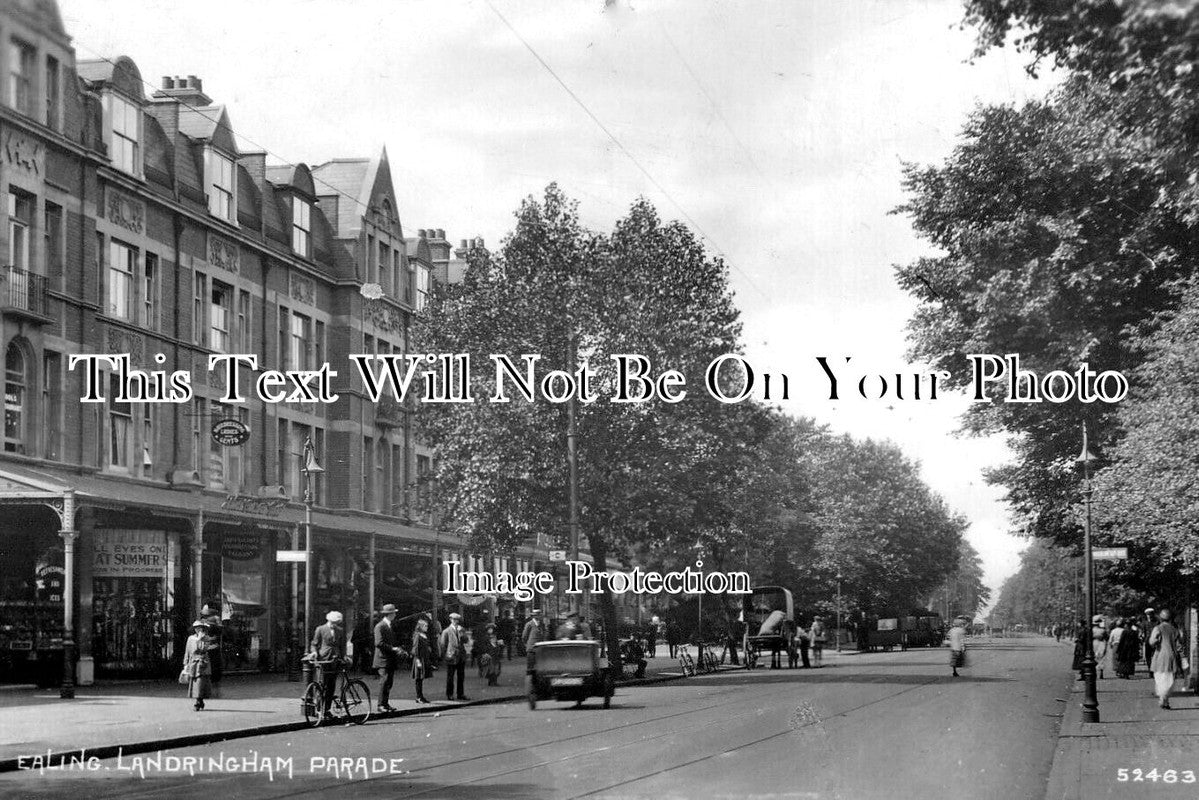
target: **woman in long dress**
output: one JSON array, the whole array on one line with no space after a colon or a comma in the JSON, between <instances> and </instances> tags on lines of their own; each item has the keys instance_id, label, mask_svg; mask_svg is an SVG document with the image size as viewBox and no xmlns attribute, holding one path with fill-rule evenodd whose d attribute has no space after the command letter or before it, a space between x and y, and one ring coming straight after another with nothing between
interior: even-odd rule
<instances>
[{"instance_id":1,"label":"woman in long dress","mask_svg":"<svg viewBox=\"0 0 1199 800\"><path fill-rule=\"evenodd\" d=\"M183 663L183 671L188 675L188 697L195 700L194 709L199 711L205 708L204 700L212 696L212 667L209 652L216 649L215 641L208 635L208 626L203 620L196 620L193 624L193 634L186 641Z\"/></svg>"},{"instance_id":2,"label":"woman in long dress","mask_svg":"<svg viewBox=\"0 0 1199 800\"><path fill-rule=\"evenodd\" d=\"M1182 671L1182 649L1180 633L1170 622L1171 615L1169 609L1162 609L1159 614L1160 623L1153 630L1149 643L1154 648L1150 668L1154 676L1155 688L1162 709L1170 709L1169 700L1176 674Z\"/></svg>"},{"instance_id":3,"label":"woman in long dress","mask_svg":"<svg viewBox=\"0 0 1199 800\"><path fill-rule=\"evenodd\" d=\"M1128 619L1120 619L1118 628L1112 632L1109 642L1109 650L1112 654L1113 660L1113 672L1118 678L1129 679L1135 673L1135 666L1140 649L1139 635L1135 629L1130 627Z\"/></svg>"}]
</instances>

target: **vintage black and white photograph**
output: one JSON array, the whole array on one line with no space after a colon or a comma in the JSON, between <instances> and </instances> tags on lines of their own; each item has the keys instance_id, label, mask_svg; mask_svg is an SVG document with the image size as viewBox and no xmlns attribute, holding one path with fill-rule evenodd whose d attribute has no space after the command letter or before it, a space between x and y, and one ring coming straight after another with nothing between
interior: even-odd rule
<instances>
[{"instance_id":1,"label":"vintage black and white photograph","mask_svg":"<svg viewBox=\"0 0 1199 800\"><path fill-rule=\"evenodd\" d=\"M1195 0L456 0L0 0L0 349L4 357L0 505L0 797L281 799L344 793L363 798L731 798L1060 800L1199 797L1199 3Z\"/></svg>"}]
</instances>

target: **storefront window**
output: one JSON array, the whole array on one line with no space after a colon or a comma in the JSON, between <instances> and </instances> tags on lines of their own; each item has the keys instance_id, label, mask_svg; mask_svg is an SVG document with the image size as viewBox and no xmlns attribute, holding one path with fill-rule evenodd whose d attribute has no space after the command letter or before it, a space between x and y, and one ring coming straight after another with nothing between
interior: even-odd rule
<instances>
[{"instance_id":1,"label":"storefront window","mask_svg":"<svg viewBox=\"0 0 1199 800\"><path fill-rule=\"evenodd\" d=\"M168 533L153 530L99 529L94 532L92 560L93 582L93 650L98 674L164 674L171 667L173 631L169 586Z\"/></svg>"}]
</instances>

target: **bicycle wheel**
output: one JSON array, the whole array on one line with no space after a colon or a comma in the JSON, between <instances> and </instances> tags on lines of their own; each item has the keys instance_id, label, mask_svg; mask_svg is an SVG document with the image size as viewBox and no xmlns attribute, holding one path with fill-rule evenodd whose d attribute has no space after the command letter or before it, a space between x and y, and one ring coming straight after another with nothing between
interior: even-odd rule
<instances>
[{"instance_id":1,"label":"bicycle wheel","mask_svg":"<svg viewBox=\"0 0 1199 800\"><path fill-rule=\"evenodd\" d=\"M364 724L369 718L371 711L371 700L369 688L362 680L353 679L346 682L343 688L341 699L344 712L347 718L355 724Z\"/></svg>"},{"instance_id":2,"label":"bicycle wheel","mask_svg":"<svg viewBox=\"0 0 1199 800\"><path fill-rule=\"evenodd\" d=\"M307 685L302 701L302 709L307 723L313 727L318 727L324 719L325 709L323 688L320 683L312 682Z\"/></svg>"}]
</instances>

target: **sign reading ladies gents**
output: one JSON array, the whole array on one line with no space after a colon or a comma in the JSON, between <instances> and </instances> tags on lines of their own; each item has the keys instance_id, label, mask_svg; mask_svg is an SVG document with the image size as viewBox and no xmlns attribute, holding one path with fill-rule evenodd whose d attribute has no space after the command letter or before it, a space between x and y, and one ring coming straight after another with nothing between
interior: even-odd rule
<instances>
[{"instance_id":1,"label":"sign reading ladies gents","mask_svg":"<svg viewBox=\"0 0 1199 800\"><path fill-rule=\"evenodd\" d=\"M211 433L213 441L223 446L239 446L245 444L250 438L249 428L239 420L230 418L215 421L212 426Z\"/></svg>"},{"instance_id":2,"label":"sign reading ladies gents","mask_svg":"<svg viewBox=\"0 0 1199 800\"><path fill-rule=\"evenodd\" d=\"M139 530L96 530L94 536L94 552L93 575L97 577L146 577L163 578L167 561L167 544L165 534L161 531Z\"/></svg>"}]
</instances>

